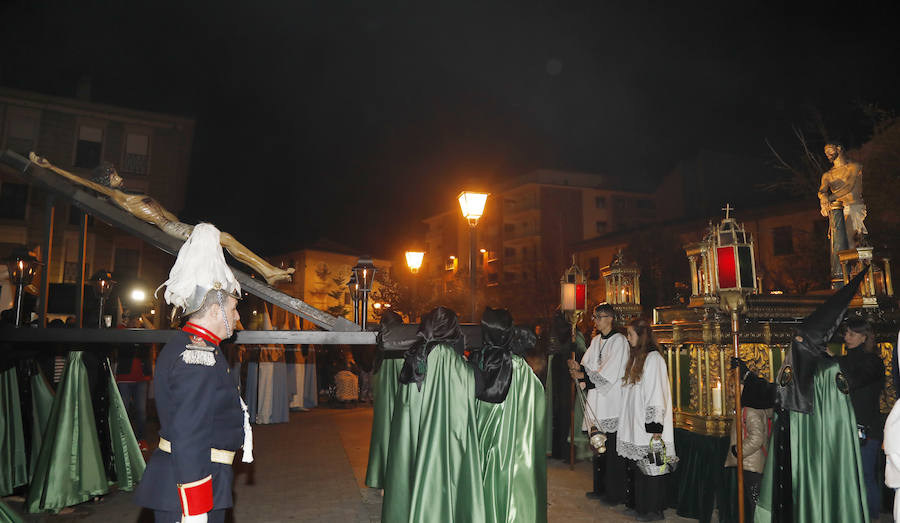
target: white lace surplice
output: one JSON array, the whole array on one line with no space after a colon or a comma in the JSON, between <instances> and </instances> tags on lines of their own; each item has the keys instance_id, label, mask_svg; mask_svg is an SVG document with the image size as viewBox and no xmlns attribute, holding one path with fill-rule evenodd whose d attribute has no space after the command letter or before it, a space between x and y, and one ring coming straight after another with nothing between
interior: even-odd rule
<instances>
[{"instance_id":1,"label":"white lace surplice","mask_svg":"<svg viewBox=\"0 0 900 523\"><path fill-rule=\"evenodd\" d=\"M646 423L660 423L663 427L662 436L667 455L675 456L672 403L665 360L658 352L654 351L647 355L644 365L641 381L635 384L628 384L623 387L622 407L617 438L617 453L627 459L636 460L643 459L648 454L651 434L646 431Z\"/></svg>"},{"instance_id":2,"label":"white lace surplice","mask_svg":"<svg viewBox=\"0 0 900 523\"><path fill-rule=\"evenodd\" d=\"M605 340L599 335L593 338L589 347L582 358L581 363L585 368L587 378L591 380L595 388L586 391L586 399L598 421L598 428L603 432L616 432L617 430L622 398L622 379L629 352L629 346L624 335L617 333ZM582 429L586 431L590 428L589 416L586 412Z\"/></svg>"}]
</instances>

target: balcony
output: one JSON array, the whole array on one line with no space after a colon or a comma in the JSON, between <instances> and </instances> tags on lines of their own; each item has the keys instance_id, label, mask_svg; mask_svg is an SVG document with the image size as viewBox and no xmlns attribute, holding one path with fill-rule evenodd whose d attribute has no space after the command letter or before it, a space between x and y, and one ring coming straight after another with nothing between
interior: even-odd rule
<instances>
[{"instance_id":1,"label":"balcony","mask_svg":"<svg viewBox=\"0 0 900 523\"><path fill-rule=\"evenodd\" d=\"M518 223L516 224L504 224L504 241L516 240L524 238L534 237L540 235L540 229L536 224L530 223L524 224ZM512 230L511 231L506 227L509 225L513 225Z\"/></svg>"}]
</instances>

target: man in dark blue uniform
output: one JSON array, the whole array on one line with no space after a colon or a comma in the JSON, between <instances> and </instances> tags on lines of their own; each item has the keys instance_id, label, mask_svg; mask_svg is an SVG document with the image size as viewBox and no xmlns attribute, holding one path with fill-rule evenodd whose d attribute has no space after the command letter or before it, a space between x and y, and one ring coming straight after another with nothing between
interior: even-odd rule
<instances>
[{"instance_id":1,"label":"man in dark blue uniform","mask_svg":"<svg viewBox=\"0 0 900 523\"><path fill-rule=\"evenodd\" d=\"M173 523L224 522L225 509L232 506L233 462L236 450L244 448L243 461L252 461L252 439L244 405L229 373L227 362L219 346L221 339L230 337L239 318L236 306L241 288L225 263L219 243L219 231L209 224L199 224L181 249L166 285L166 302L182 309L187 320L182 330L165 345L158 358L154 380L155 399L161 425L159 447L151 457L135 497L137 504L154 510L156 523Z\"/></svg>"}]
</instances>

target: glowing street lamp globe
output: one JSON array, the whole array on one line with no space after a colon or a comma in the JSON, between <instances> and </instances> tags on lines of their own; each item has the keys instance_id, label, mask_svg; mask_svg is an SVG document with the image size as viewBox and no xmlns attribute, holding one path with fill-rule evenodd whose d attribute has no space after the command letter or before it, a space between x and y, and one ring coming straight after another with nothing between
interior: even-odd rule
<instances>
[{"instance_id":1,"label":"glowing street lamp globe","mask_svg":"<svg viewBox=\"0 0 900 523\"><path fill-rule=\"evenodd\" d=\"M463 191L458 197L459 204L463 215L468 221L471 226L476 226L478 219L483 215L488 193L473 192L467 191Z\"/></svg>"},{"instance_id":2,"label":"glowing street lamp globe","mask_svg":"<svg viewBox=\"0 0 900 523\"><path fill-rule=\"evenodd\" d=\"M418 272L422 265L424 256L424 252L408 251L405 254L407 264L411 272L414 274Z\"/></svg>"}]
</instances>

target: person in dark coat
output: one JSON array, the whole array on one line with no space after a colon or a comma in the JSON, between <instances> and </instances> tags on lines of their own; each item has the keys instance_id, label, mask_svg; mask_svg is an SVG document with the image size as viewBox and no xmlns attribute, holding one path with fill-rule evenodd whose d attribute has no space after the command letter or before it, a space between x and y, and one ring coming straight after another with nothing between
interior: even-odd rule
<instances>
[{"instance_id":1,"label":"person in dark coat","mask_svg":"<svg viewBox=\"0 0 900 523\"><path fill-rule=\"evenodd\" d=\"M154 510L156 523L224 522L226 509L232 507L233 461L237 450L243 448L243 462L252 461L252 442L247 411L231 376L227 361L220 347L221 340L231 336L239 318L236 306L241 288L224 261L219 241L219 231L209 224L198 224L182 247L166 285L165 301L184 310L187 321L182 330L165 345L158 358L154 381L155 399L161 427L159 446L151 457L135 496L136 504Z\"/></svg>"}]
</instances>

